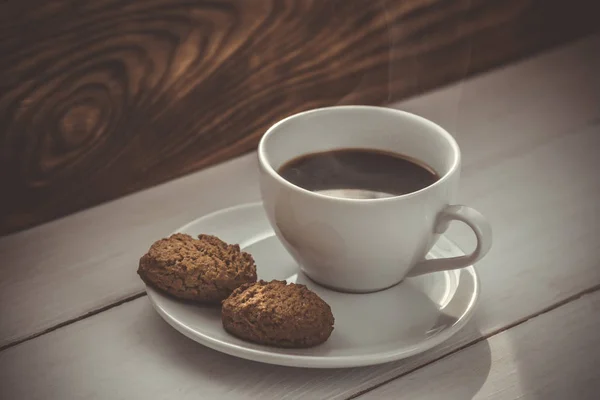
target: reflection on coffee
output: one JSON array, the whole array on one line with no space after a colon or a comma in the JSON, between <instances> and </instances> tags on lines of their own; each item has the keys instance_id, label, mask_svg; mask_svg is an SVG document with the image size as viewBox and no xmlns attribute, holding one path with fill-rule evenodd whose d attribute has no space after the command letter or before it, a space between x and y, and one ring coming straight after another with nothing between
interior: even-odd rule
<instances>
[{"instance_id":1,"label":"reflection on coffee","mask_svg":"<svg viewBox=\"0 0 600 400\"><path fill-rule=\"evenodd\" d=\"M309 154L293 159L282 166L278 172L284 179L304 189L336 197L366 199L381 198L402 195L420 190L436 182L439 178L432 168L422 163L399 154L371 149L341 149L331 151Z\"/></svg>"}]
</instances>

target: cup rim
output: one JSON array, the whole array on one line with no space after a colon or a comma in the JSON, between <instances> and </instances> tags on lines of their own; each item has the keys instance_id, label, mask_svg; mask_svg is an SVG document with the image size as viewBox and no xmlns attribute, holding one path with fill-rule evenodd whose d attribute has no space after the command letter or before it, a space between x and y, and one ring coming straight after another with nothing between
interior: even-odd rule
<instances>
[{"instance_id":1,"label":"cup rim","mask_svg":"<svg viewBox=\"0 0 600 400\"><path fill-rule=\"evenodd\" d=\"M270 127L260 139L258 147L258 158L260 164L268 174L280 183L289 188L300 192L312 197L330 201L349 203L380 203L396 201L402 199L412 198L441 185L451 177L459 167L461 162L461 154L460 149L456 141L452 135L439 125L421 116L408 112L388 107L360 105L343 105L317 108L293 114L277 122ZM454 152L455 156L452 164L448 170L434 183L426 187L413 192L395 196L380 198L368 199L335 197L315 192L305 189L290 182L285 179L273 168L268 160L266 149L266 142L278 129L282 125L293 119L300 118L310 114L314 114L322 112L334 111L337 110L368 110L380 112L387 112L411 119L426 125L440 133L449 143Z\"/></svg>"}]
</instances>

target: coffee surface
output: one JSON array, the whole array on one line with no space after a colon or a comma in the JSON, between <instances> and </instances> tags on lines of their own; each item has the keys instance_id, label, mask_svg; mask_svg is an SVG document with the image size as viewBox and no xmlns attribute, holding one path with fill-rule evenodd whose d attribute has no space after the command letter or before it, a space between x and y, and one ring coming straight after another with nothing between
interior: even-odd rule
<instances>
[{"instance_id":1,"label":"coffee surface","mask_svg":"<svg viewBox=\"0 0 600 400\"><path fill-rule=\"evenodd\" d=\"M422 163L399 154L371 149L340 149L331 151L309 154L293 159L282 166L278 172L284 179L304 189L336 197L365 199L391 197L418 191L436 182L439 178L432 168Z\"/></svg>"}]
</instances>

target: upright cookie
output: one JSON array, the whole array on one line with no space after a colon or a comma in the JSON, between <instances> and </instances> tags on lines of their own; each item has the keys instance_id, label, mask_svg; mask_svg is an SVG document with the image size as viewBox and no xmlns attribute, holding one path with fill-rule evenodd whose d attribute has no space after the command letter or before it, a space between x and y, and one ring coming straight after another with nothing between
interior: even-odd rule
<instances>
[{"instance_id":1,"label":"upright cookie","mask_svg":"<svg viewBox=\"0 0 600 400\"><path fill-rule=\"evenodd\" d=\"M262 280L256 283L244 285L237 289L222 304L222 322L225 330L237 337L252 342L279 347L292 348L304 348L318 345L326 341L333 331L334 319L330 306L316 294L303 285L295 284L288 284L284 281L276 281L266 282Z\"/></svg>"},{"instance_id":2,"label":"upright cookie","mask_svg":"<svg viewBox=\"0 0 600 400\"><path fill-rule=\"evenodd\" d=\"M219 303L230 295L235 289L244 284L256 282L257 277L255 264L251 255L241 251L238 245L229 245L213 235L199 235L197 240L186 234L178 233L154 243L146 254L142 256L139 263L138 274L145 283L178 298L203 303Z\"/></svg>"}]
</instances>

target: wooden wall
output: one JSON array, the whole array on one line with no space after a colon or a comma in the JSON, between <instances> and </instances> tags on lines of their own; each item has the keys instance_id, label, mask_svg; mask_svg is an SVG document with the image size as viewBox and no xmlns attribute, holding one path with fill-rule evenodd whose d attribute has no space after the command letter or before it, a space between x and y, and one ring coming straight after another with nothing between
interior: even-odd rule
<instances>
[{"instance_id":1,"label":"wooden wall","mask_svg":"<svg viewBox=\"0 0 600 400\"><path fill-rule=\"evenodd\" d=\"M600 28L592 0L314 0L24 0L0 2L0 234L14 232L229 159L254 149L262 133L270 124L291 113L319 106L355 103L383 104L445 84L576 38Z\"/></svg>"}]
</instances>

